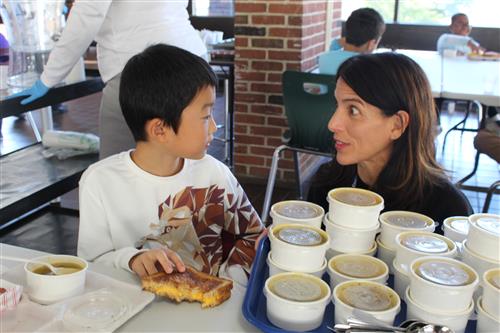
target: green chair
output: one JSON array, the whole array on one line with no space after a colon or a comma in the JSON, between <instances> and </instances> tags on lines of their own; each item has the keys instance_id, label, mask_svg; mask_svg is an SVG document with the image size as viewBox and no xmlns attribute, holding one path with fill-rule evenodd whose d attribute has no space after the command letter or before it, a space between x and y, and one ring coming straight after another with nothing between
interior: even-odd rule
<instances>
[{"instance_id":1,"label":"green chair","mask_svg":"<svg viewBox=\"0 0 500 333\"><path fill-rule=\"evenodd\" d=\"M267 185L261 217L263 222L267 222L281 151L289 150L293 151L297 187L299 199L303 199L299 168L298 153L304 153L331 157L333 145L332 133L327 128L328 123L336 107L336 102L334 97L335 83L335 75L330 75L309 73L293 71L284 71L282 78L283 100L289 128L283 136L284 145L277 147L274 152Z\"/></svg>"}]
</instances>

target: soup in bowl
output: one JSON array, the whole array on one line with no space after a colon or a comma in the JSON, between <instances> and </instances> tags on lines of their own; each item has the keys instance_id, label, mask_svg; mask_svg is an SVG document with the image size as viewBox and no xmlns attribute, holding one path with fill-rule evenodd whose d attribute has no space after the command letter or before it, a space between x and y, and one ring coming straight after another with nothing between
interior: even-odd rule
<instances>
[{"instance_id":1,"label":"soup in bowl","mask_svg":"<svg viewBox=\"0 0 500 333\"><path fill-rule=\"evenodd\" d=\"M36 261L48 262L58 269L58 275L54 275L47 266L34 262L26 263L24 269L26 274L27 288L27 292L31 300L40 304L51 304L59 301L82 293L85 285L86 272L88 268L88 263L83 259L75 256L65 255L48 255L32 259Z\"/></svg>"}]
</instances>

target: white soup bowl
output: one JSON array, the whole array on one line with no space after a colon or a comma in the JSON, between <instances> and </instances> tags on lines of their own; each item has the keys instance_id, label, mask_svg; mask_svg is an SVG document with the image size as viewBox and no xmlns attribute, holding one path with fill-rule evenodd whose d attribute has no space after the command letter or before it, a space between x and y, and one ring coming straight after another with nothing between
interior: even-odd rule
<instances>
[{"instance_id":1,"label":"white soup bowl","mask_svg":"<svg viewBox=\"0 0 500 333\"><path fill-rule=\"evenodd\" d=\"M46 262L57 265L60 263L69 263L80 266L82 268L74 273L58 275L45 275L32 272L40 268L47 267L37 263L26 263L24 269L26 274L27 292L30 299L35 302L41 304L51 304L62 300L71 297L81 294L84 290L86 275L88 264L84 259L75 256L67 255L48 255L35 258L33 260Z\"/></svg>"}]
</instances>

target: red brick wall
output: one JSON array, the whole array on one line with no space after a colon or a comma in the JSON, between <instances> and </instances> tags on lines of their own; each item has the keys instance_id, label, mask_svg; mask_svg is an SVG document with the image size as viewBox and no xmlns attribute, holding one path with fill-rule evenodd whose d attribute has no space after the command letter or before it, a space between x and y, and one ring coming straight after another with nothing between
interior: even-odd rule
<instances>
[{"instance_id":1,"label":"red brick wall","mask_svg":"<svg viewBox=\"0 0 500 333\"><path fill-rule=\"evenodd\" d=\"M326 11L327 7L327 0L235 0L235 46L236 52L235 77L235 171L239 176L267 178L273 152L276 147L282 144L281 137L287 126L282 103L281 74L287 69L308 71L316 67L316 57L325 50ZM281 161L279 179L283 181L293 180L293 162L290 154L287 159ZM338 36L340 32L339 24L341 0L333 0L334 4L332 36ZM306 170L315 159L304 154L301 158L301 170Z\"/></svg>"}]
</instances>

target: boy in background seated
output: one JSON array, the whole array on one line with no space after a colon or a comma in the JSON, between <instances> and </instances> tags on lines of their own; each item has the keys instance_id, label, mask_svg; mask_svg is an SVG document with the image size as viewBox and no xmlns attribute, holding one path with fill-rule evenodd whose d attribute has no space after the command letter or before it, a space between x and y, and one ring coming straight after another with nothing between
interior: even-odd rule
<instances>
[{"instance_id":1,"label":"boy in background seated","mask_svg":"<svg viewBox=\"0 0 500 333\"><path fill-rule=\"evenodd\" d=\"M319 72L323 74L330 74L335 75L339 67L344 61L353 56L363 53L363 54L372 53L377 47L385 30L385 24L381 15L376 10L369 8L361 8L352 12L345 24L345 38L341 40L343 48L324 53L319 56Z\"/></svg>"},{"instance_id":2,"label":"boy in background seated","mask_svg":"<svg viewBox=\"0 0 500 333\"><path fill-rule=\"evenodd\" d=\"M255 255L255 243L264 227L241 186L226 166L205 153L217 128L212 113L215 100L216 77L208 64L201 58L177 47L159 44L149 47L129 60L122 73L119 99L124 117L136 141L135 149L111 156L90 166L80 180L80 221L78 245L78 255L88 260L99 262L132 271L141 276L155 274L160 268L169 274L175 269L183 273L186 265L209 274L228 276L244 284Z\"/></svg>"},{"instance_id":3,"label":"boy in background seated","mask_svg":"<svg viewBox=\"0 0 500 333\"><path fill-rule=\"evenodd\" d=\"M470 53L482 53L484 50L479 43L470 37L469 36L471 29L467 15L460 13L454 14L451 19L450 32L440 36L437 42L437 51L442 55L444 50L452 50L457 51L458 55L462 55Z\"/></svg>"}]
</instances>

